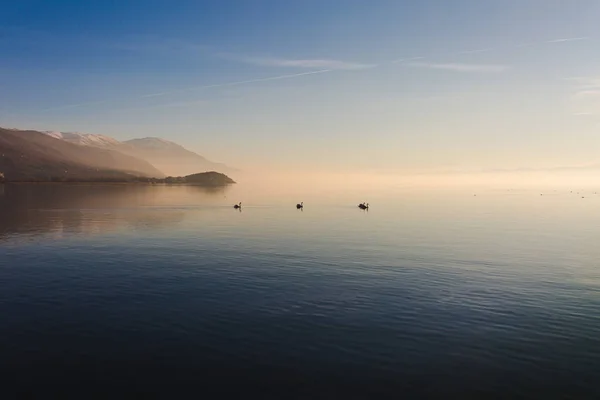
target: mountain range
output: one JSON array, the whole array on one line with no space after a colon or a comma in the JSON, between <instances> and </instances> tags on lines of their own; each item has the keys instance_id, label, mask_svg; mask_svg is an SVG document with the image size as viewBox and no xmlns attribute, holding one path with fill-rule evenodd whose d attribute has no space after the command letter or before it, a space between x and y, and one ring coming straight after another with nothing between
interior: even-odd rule
<instances>
[{"instance_id":1,"label":"mountain range","mask_svg":"<svg viewBox=\"0 0 600 400\"><path fill-rule=\"evenodd\" d=\"M0 171L8 181L42 180L82 180L125 179L133 177L163 178L167 176L189 175L195 173L207 171L229 172L234 170L225 165L213 162L175 143L159 138L142 138L122 142L108 136L67 132L21 130L0 128Z\"/></svg>"},{"instance_id":2,"label":"mountain range","mask_svg":"<svg viewBox=\"0 0 600 400\"><path fill-rule=\"evenodd\" d=\"M74 144L118 151L125 154L147 161L166 175L170 176L187 175L199 172L209 171L230 172L235 170L223 164L210 161L204 157L185 148L175 143L161 138L151 137L130 140L121 142L109 136L94 134L87 134L72 132L54 132L46 131L45 134Z\"/></svg>"}]
</instances>

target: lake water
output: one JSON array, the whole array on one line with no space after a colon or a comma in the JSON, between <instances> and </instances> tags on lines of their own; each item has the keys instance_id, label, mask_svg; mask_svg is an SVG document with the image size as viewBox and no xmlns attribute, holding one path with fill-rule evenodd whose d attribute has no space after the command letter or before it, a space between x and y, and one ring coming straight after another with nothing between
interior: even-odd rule
<instances>
[{"instance_id":1,"label":"lake water","mask_svg":"<svg viewBox=\"0 0 600 400\"><path fill-rule=\"evenodd\" d=\"M333 185L310 191L245 186L240 184L227 189L207 190L190 186L0 185L0 369L3 393L151 394L168 396L185 388L196 397L204 395L267 398L389 398L472 395L490 398L598 398L600 394L600 195L562 189L545 192L507 189L463 190L392 187L369 192ZM372 204L367 213L355 205L366 200ZM304 211L296 210L295 203L304 201ZM231 206L242 200L242 212Z\"/></svg>"}]
</instances>

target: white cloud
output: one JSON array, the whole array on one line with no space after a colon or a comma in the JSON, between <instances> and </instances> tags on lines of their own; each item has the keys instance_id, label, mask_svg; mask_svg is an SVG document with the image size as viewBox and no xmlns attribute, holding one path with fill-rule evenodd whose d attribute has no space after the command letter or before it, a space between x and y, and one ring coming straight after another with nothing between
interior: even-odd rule
<instances>
[{"instance_id":1,"label":"white cloud","mask_svg":"<svg viewBox=\"0 0 600 400\"><path fill-rule=\"evenodd\" d=\"M487 64L476 64L454 63L432 63L415 62L406 64L409 66L430 69L445 70L459 72L493 73L497 73L502 72L508 69L508 66L501 65Z\"/></svg>"},{"instance_id":2,"label":"white cloud","mask_svg":"<svg viewBox=\"0 0 600 400\"><path fill-rule=\"evenodd\" d=\"M558 39L548 40L547 43L558 43L576 41L586 40L591 39L588 37L574 37L570 38L562 38Z\"/></svg>"},{"instance_id":3,"label":"white cloud","mask_svg":"<svg viewBox=\"0 0 600 400\"><path fill-rule=\"evenodd\" d=\"M378 66L375 64L368 64L362 63L328 59L291 59L268 57L250 57L223 53L218 56L225 58L248 64L272 67L297 68L315 69L315 68L335 70L358 70L372 68Z\"/></svg>"}]
</instances>

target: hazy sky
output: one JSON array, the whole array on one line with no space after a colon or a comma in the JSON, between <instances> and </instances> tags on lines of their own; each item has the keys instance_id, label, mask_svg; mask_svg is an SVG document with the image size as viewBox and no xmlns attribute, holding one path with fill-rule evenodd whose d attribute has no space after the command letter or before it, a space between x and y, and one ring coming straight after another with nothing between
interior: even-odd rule
<instances>
[{"instance_id":1,"label":"hazy sky","mask_svg":"<svg viewBox=\"0 0 600 400\"><path fill-rule=\"evenodd\" d=\"M2 2L0 13L0 126L106 134L122 139L154 135L173 140L212 159L240 167L257 166L376 171L520 168L586 165L600 160L600 0L432 0L412 1L390 0L216 1L16 0Z\"/></svg>"}]
</instances>

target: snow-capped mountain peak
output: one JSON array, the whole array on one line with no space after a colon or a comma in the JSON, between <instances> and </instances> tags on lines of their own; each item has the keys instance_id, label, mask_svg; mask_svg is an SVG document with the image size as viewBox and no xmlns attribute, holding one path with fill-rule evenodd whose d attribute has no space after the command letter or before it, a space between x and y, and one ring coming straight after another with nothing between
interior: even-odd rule
<instances>
[{"instance_id":1,"label":"snow-capped mountain peak","mask_svg":"<svg viewBox=\"0 0 600 400\"><path fill-rule=\"evenodd\" d=\"M181 148L182 146L170 141L161 138L153 137L142 138L129 140L124 142L125 143L132 145L138 148L153 149Z\"/></svg>"},{"instance_id":2,"label":"snow-capped mountain peak","mask_svg":"<svg viewBox=\"0 0 600 400\"><path fill-rule=\"evenodd\" d=\"M70 142L75 144L87 146L100 147L114 147L119 145L122 143L115 139L107 136L95 134L85 134L77 132L66 132L48 131L43 132L52 137Z\"/></svg>"},{"instance_id":3,"label":"snow-capped mountain peak","mask_svg":"<svg viewBox=\"0 0 600 400\"><path fill-rule=\"evenodd\" d=\"M61 132L55 131L45 131L41 132L43 133L54 138L59 139L63 139L63 136Z\"/></svg>"}]
</instances>

